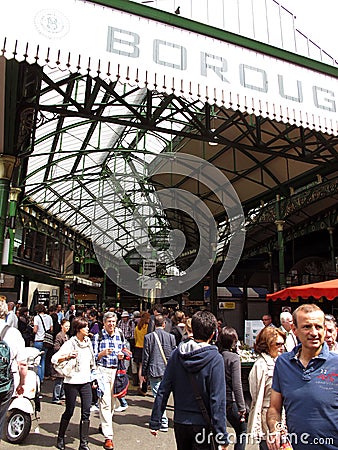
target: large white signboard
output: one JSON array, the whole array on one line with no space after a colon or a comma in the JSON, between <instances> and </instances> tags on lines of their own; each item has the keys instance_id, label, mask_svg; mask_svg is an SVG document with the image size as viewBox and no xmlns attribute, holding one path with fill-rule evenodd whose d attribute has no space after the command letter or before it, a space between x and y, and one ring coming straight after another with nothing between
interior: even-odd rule
<instances>
[{"instance_id":1,"label":"large white signboard","mask_svg":"<svg viewBox=\"0 0 338 450\"><path fill-rule=\"evenodd\" d=\"M5 56L8 60L14 56L18 59L80 72L124 82L161 91L173 92L177 95L197 97L205 101L286 122L337 134L338 125L337 116L338 86L337 78L321 73L223 41L114 9L80 0L32 0L24 2L14 0L7 3L0 17L0 41L4 42Z\"/></svg>"}]
</instances>

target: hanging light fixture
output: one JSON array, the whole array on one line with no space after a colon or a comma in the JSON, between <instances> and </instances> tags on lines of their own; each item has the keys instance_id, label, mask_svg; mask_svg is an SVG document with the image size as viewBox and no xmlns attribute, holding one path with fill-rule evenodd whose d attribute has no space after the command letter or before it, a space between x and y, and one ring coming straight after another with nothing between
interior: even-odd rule
<instances>
[{"instance_id":1,"label":"hanging light fixture","mask_svg":"<svg viewBox=\"0 0 338 450\"><path fill-rule=\"evenodd\" d=\"M207 143L211 146L216 146L219 144L216 142L210 141ZM214 132L215 132L215 130L217 129L213 128L209 131Z\"/></svg>"},{"instance_id":2,"label":"hanging light fixture","mask_svg":"<svg viewBox=\"0 0 338 450\"><path fill-rule=\"evenodd\" d=\"M213 107L212 106L211 114L211 118L210 125L214 128L212 128L209 130L213 133L216 131L215 124L216 113ZM218 145L218 143L213 141L209 141L208 143L210 146L214 146Z\"/></svg>"}]
</instances>

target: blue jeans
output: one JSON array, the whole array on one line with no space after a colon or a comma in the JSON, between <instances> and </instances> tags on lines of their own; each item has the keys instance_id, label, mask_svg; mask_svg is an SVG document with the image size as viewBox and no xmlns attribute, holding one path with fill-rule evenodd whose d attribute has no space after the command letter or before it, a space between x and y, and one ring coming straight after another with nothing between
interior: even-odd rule
<instances>
[{"instance_id":1,"label":"blue jeans","mask_svg":"<svg viewBox=\"0 0 338 450\"><path fill-rule=\"evenodd\" d=\"M122 398L119 398L120 405L123 407L129 406L128 405L127 401L125 397L120 397Z\"/></svg>"},{"instance_id":2,"label":"blue jeans","mask_svg":"<svg viewBox=\"0 0 338 450\"><path fill-rule=\"evenodd\" d=\"M246 422L241 422L238 413L238 408L236 403L232 402L231 404L227 405L226 413L226 417L230 424L234 428L236 435L236 442L234 446L234 450L244 450L246 443L246 434L247 426Z\"/></svg>"},{"instance_id":3,"label":"blue jeans","mask_svg":"<svg viewBox=\"0 0 338 450\"><path fill-rule=\"evenodd\" d=\"M158 377L154 378L153 377L149 377L149 380L153 395L154 398L156 398L158 390L159 387L162 380L162 377ZM168 428L168 419L166 415L166 411L164 411L161 421L161 428Z\"/></svg>"},{"instance_id":4,"label":"blue jeans","mask_svg":"<svg viewBox=\"0 0 338 450\"><path fill-rule=\"evenodd\" d=\"M54 383L53 395L52 402L59 401L65 396L63 385L64 378L57 377Z\"/></svg>"},{"instance_id":5,"label":"blue jeans","mask_svg":"<svg viewBox=\"0 0 338 450\"><path fill-rule=\"evenodd\" d=\"M47 349L43 347L43 342L39 342L35 341L34 344L34 348L38 349L40 351L44 351L44 353L40 358L40 363L38 367L38 374L40 381L43 381L45 372L45 365L46 355Z\"/></svg>"}]
</instances>

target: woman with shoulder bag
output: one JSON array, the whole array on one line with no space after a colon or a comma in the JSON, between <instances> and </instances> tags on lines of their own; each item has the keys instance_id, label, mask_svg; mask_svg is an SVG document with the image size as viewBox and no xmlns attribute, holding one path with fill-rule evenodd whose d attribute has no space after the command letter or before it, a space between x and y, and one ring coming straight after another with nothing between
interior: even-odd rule
<instances>
[{"instance_id":1,"label":"woman with shoulder bag","mask_svg":"<svg viewBox=\"0 0 338 450\"><path fill-rule=\"evenodd\" d=\"M79 394L81 401L80 443L79 450L89 450L88 443L88 439L90 412L92 398L91 379L91 372L95 365L94 357L91 340L88 336L89 330L87 318L78 317L73 320L72 326L76 334L62 345L59 351L53 355L52 362L55 366L66 361L71 362L71 370L64 376L64 388L66 400L66 407L64 412L61 417L56 447L60 450L65 450L65 433L75 408L77 395Z\"/></svg>"},{"instance_id":2,"label":"woman with shoulder bag","mask_svg":"<svg viewBox=\"0 0 338 450\"><path fill-rule=\"evenodd\" d=\"M64 383L64 377L54 369L52 364L52 375L54 379L55 377L54 385L52 403L57 404L61 404L65 397L64 390L63 381ZM58 352L63 344L69 339L67 333L70 328L70 322L66 319L62 319L61 324L61 331L56 335L54 343L54 353Z\"/></svg>"},{"instance_id":3,"label":"woman with shoulder bag","mask_svg":"<svg viewBox=\"0 0 338 450\"><path fill-rule=\"evenodd\" d=\"M246 409L243 392L241 378L241 364L239 355L236 352L236 344L238 340L236 329L227 326L222 328L218 335L217 344L224 361L226 388L226 415L227 419L236 432L236 442L234 446L234 450L244 450L246 443L246 426L245 417Z\"/></svg>"},{"instance_id":4,"label":"woman with shoulder bag","mask_svg":"<svg viewBox=\"0 0 338 450\"><path fill-rule=\"evenodd\" d=\"M29 347L33 338L33 328L30 324L29 315L29 309L26 307L20 307L19 311L18 324L18 328L25 342L25 347Z\"/></svg>"},{"instance_id":5,"label":"woman with shoulder bag","mask_svg":"<svg viewBox=\"0 0 338 450\"><path fill-rule=\"evenodd\" d=\"M44 351L40 359L40 363L38 367L38 375L41 381L43 381L45 374L45 366L47 349L44 343L44 340L46 332L47 331L53 332L53 324L52 319L50 315L46 314L46 307L42 304L37 304L34 311L38 312L34 318L34 326L33 331L34 335L34 347L40 351Z\"/></svg>"}]
</instances>

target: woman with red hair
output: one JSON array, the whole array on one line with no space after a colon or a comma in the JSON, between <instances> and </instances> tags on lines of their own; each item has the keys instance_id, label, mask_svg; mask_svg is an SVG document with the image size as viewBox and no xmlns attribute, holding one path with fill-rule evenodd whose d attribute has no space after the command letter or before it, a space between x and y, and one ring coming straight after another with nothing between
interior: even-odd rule
<instances>
[{"instance_id":1,"label":"woman with red hair","mask_svg":"<svg viewBox=\"0 0 338 450\"><path fill-rule=\"evenodd\" d=\"M266 327L261 330L257 336L254 348L255 352L259 355L250 372L249 377L249 384L252 401L248 421L248 427L247 431L252 438L259 442L259 446L260 450L268 450L266 442L268 431L268 427L266 421L266 415L269 408L273 373L276 359L284 350L285 339L286 335L280 329L273 327Z\"/></svg>"}]
</instances>

